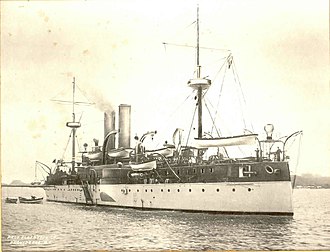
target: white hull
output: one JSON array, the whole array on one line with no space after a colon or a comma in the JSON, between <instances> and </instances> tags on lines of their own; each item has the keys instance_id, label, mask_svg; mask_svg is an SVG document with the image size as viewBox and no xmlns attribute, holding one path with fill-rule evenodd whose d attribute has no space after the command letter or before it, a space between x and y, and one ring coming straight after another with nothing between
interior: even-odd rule
<instances>
[{"instance_id":1,"label":"white hull","mask_svg":"<svg viewBox=\"0 0 330 252\"><path fill-rule=\"evenodd\" d=\"M93 192L93 204L117 207L127 207L143 209L157 209L172 210L210 212L229 213L291 215L293 214L291 181L257 182L253 183L249 182L242 183L236 182L206 183L184 183L162 184L120 184L114 185L106 184L96 185L91 185L91 192ZM87 203L81 186L77 185L73 186L64 185L62 186L56 186L51 190L46 190L47 200L63 202L82 203ZM68 191L69 188L79 190L77 191Z\"/></svg>"}]
</instances>

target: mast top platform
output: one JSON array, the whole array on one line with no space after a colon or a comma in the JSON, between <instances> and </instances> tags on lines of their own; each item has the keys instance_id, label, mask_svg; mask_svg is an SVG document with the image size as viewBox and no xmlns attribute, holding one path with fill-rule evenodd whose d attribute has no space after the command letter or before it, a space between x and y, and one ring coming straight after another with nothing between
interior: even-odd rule
<instances>
[{"instance_id":1,"label":"mast top platform","mask_svg":"<svg viewBox=\"0 0 330 252\"><path fill-rule=\"evenodd\" d=\"M201 88L202 90L207 89L211 86L211 80L203 78L197 78L193 79L190 79L188 82L188 86L194 89L198 89Z\"/></svg>"}]
</instances>

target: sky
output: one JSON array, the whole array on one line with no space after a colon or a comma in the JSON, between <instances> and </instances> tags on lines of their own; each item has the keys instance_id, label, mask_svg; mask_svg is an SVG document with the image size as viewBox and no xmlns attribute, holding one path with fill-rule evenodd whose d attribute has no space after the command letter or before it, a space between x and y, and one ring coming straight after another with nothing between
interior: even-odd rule
<instances>
[{"instance_id":1,"label":"sky","mask_svg":"<svg viewBox=\"0 0 330 252\"><path fill-rule=\"evenodd\" d=\"M158 131L153 141L156 146L160 146L166 140L170 141L173 131L177 128L190 124L193 110L180 112L186 98L189 106L194 103L187 81L195 76L196 53L194 48L196 41L196 1L116 1L1 1L1 162L2 182L10 182L15 178L29 183L34 180L36 160L49 164L56 158L68 155L69 149L65 152L70 130L64 124L71 120L71 106L55 103L52 99L71 100L73 76L81 92L77 92L77 99L93 102L94 106L76 108L77 118L81 118L82 128L77 132L81 148L85 141L91 146L93 137L103 141L103 110L117 110L119 104L132 104L132 138L136 134L140 136L149 129ZM201 49L202 75L213 79L221 65L221 59L231 53L234 58L235 67L245 99L244 110L256 133L264 135L263 126L271 122L275 127L274 136L287 135L303 129L299 165L291 167L297 174L310 173L330 177L330 119L329 50L329 2L324 0L308 1L295 0L265 1L258 0L216 1L199 1L200 13L200 45L214 50ZM222 114L235 115L233 104L225 106ZM218 92L213 82L211 94ZM224 128L231 128L223 122Z\"/></svg>"}]
</instances>

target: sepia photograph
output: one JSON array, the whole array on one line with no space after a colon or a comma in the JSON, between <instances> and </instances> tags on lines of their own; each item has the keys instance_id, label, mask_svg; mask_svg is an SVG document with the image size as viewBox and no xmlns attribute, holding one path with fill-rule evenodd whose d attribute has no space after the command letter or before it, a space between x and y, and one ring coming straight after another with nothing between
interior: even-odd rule
<instances>
[{"instance_id":1,"label":"sepia photograph","mask_svg":"<svg viewBox=\"0 0 330 252\"><path fill-rule=\"evenodd\" d=\"M329 38L329 2L324 0L308 1L217 0L119 1L1 1L1 251L187 251L330 250L330 129Z\"/></svg>"}]
</instances>

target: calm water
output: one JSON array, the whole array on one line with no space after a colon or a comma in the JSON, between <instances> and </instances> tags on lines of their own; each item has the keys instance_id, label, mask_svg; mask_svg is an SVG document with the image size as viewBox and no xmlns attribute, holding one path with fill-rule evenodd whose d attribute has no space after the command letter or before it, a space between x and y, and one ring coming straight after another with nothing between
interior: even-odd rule
<instances>
[{"instance_id":1,"label":"calm water","mask_svg":"<svg viewBox=\"0 0 330 252\"><path fill-rule=\"evenodd\" d=\"M330 250L330 190L322 189L300 189L294 191L294 199L295 213L294 217L246 216L232 216L197 213L187 213L167 211L145 211L130 209L113 209L105 207L86 206L45 202L39 205L19 204L6 204L3 199L7 196L29 196L33 194L37 196L45 195L42 189L35 189L3 188L2 203L2 250L16 251L21 250L41 251L54 250L95 250L99 249L108 250L155 250L168 249L191 250L324 250Z\"/></svg>"}]
</instances>

